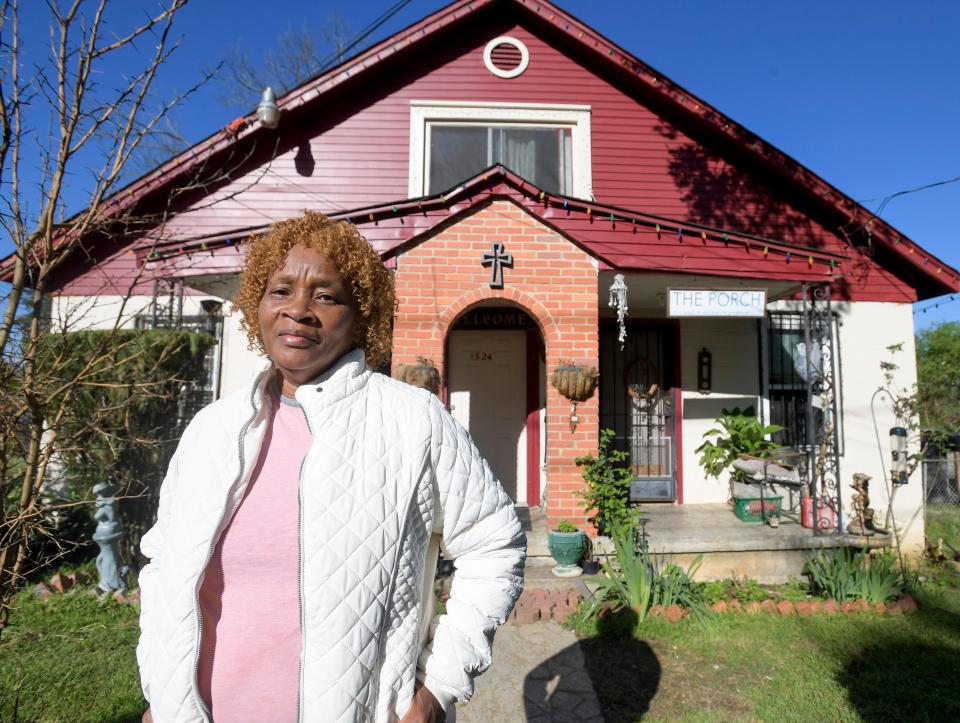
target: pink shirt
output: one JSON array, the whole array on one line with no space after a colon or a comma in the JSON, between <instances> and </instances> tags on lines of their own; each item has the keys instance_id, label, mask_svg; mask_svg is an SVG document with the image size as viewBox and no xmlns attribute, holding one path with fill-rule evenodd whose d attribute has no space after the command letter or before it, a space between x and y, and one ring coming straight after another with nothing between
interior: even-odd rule
<instances>
[{"instance_id":1,"label":"pink shirt","mask_svg":"<svg viewBox=\"0 0 960 723\"><path fill-rule=\"evenodd\" d=\"M301 463L313 441L301 407L281 402L273 413L251 480L236 514L223 533L208 565L200 591L203 631L198 674L200 692L216 722L296 721L301 647L299 584L299 476Z\"/></svg>"}]
</instances>

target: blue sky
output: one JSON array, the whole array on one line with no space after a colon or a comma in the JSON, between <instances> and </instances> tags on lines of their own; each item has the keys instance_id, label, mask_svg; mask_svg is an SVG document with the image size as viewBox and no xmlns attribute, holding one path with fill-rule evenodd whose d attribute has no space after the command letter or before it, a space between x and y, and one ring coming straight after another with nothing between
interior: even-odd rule
<instances>
[{"instance_id":1,"label":"blue sky","mask_svg":"<svg viewBox=\"0 0 960 723\"><path fill-rule=\"evenodd\" d=\"M957 51L960 3L944 0L907 4L885 0L775 2L752 0L693 0L653 3L622 0L560 0L557 4L790 155L857 200L879 199L892 193L960 175L959 93L960 55ZM253 59L259 58L284 29L303 27L320 29L329 13L337 12L355 33L393 4L393 0L341 1L273 0L269 2L193 0L180 17L181 47L158 88L162 94L185 88L200 68L213 66L231 47L246 48ZM960 267L957 224L951 212L960 205L960 182L891 200L882 217L954 267ZM215 85L202 90L176 118L188 139L197 141L227 124L238 112L219 104ZM916 319L919 328L944 320L960 321L960 297L918 304ZM413 0L371 39L382 38L447 4L439 0ZM139 17L156 0L123 0L117 21ZM43 31L39 19L25 10L27 32ZM880 200L865 204L875 211Z\"/></svg>"}]
</instances>

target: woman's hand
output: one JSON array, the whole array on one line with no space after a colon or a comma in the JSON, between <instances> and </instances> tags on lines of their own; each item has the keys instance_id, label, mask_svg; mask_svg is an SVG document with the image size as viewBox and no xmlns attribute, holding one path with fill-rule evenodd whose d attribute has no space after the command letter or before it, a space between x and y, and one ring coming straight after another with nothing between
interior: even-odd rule
<instances>
[{"instance_id":1,"label":"woman's hand","mask_svg":"<svg viewBox=\"0 0 960 723\"><path fill-rule=\"evenodd\" d=\"M408 711L399 723L443 723L446 719L446 714L439 702L427 688L418 684L415 691L412 703Z\"/></svg>"},{"instance_id":2,"label":"woman's hand","mask_svg":"<svg viewBox=\"0 0 960 723\"><path fill-rule=\"evenodd\" d=\"M142 719L142 723L153 723L152 715L151 710L148 706L148 708L143 714Z\"/></svg>"}]
</instances>

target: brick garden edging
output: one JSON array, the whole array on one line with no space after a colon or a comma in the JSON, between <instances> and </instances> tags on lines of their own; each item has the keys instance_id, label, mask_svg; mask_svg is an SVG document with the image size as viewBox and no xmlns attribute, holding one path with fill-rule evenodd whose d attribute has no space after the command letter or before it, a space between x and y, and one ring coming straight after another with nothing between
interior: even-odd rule
<instances>
[{"instance_id":1,"label":"brick garden edging","mask_svg":"<svg viewBox=\"0 0 960 723\"><path fill-rule=\"evenodd\" d=\"M740 613L750 615L767 614L805 617L816 614L833 614L865 613L900 615L918 610L918 603L909 595L905 595L894 601L872 605L863 599L854 602L838 603L832 599L824 600L815 599L796 602L782 600L778 602L771 598L758 602L752 602L745 605L736 600L717 602L708 608L716 614ZM563 624L582 601L578 590L551 590L535 588L523 591L509 619L518 624L528 624L543 620L553 620ZM690 615L689 611L677 605L666 607L654 605L647 614L652 618L662 618L672 622L677 622Z\"/></svg>"},{"instance_id":2,"label":"brick garden edging","mask_svg":"<svg viewBox=\"0 0 960 723\"><path fill-rule=\"evenodd\" d=\"M72 572L68 574L57 573L50 578L47 585L42 582L35 585L33 589L34 596L44 602L55 594L64 594L72 590L78 590L88 584L89 580L82 573ZM140 601L140 593L139 589L123 591L114 591L110 593L99 593L96 588L90 588L90 592L103 599L109 596L118 603L131 604Z\"/></svg>"},{"instance_id":3,"label":"brick garden edging","mask_svg":"<svg viewBox=\"0 0 960 723\"><path fill-rule=\"evenodd\" d=\"M564 623L572 612L576 610L580 603L581 599L580 593L575 589L561 590L550 590L538 588L524 590L511 613L509 620L519 624L527 624L543 620L553 620L560 623Z\"/></svg>"},{"instance_id":4,"label":"brick garden edging","mask_svg":"<svg viewBox=\"0 0 960 723\"><path fill-rule=\"evenodd\" d=\"M802 617L818 614L842 614L868 612L866 613L900 615L918 610L918 603L909 595L904 595L896 600L886 603L871 604L862 599L852 602L838 603L831 599L825 601L817 599L799 601L795 603L785 600L777 601L768 598L760 602L752 602L745 605L736 600L718 602L708 607L712 612L720 614L735 613L742 613L750 615L767 614L786 616L796 615ZM649 617L661 617L675 623L688 615L689 611L676 605L665 608L655 604L648 613Z\"/></svg>"}]
</instances>

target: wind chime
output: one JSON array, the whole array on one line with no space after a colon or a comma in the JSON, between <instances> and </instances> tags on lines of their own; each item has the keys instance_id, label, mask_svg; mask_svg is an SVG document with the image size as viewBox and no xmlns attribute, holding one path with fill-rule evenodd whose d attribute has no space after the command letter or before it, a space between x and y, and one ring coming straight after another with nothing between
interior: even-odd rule
<instances>
[{"instance_id":1,"label":"wind chime","mask_svg":"<svg viewBox=\"0 0 960 723\"><path fill-rule=\"evenodd\" d=\"M617 313L617 320L619 327L618 341L620 346L620 350L623 351L626 339L626 334L625 319L628 314L627 293L627 287L623 274L616 274L613 283L609 288L610 295L609 300L609 307L615 309Z\"/></svg>"}]
</instances>

